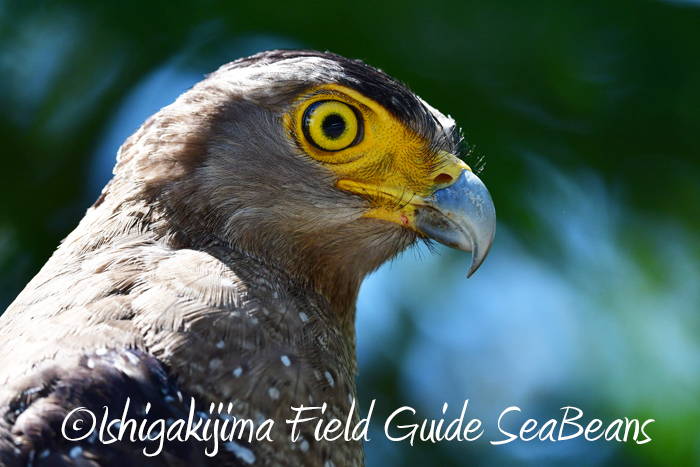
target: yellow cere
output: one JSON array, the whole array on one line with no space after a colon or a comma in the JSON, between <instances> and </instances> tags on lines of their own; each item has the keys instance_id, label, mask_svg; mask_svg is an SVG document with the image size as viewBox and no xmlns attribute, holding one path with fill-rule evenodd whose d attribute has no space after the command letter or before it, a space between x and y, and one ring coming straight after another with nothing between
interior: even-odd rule
<instances>
[{"instance_id":1,"label":"yellow cere","mask_svg":"<svg viewBox=\"0 0 700 467\"><path fill-rule=\"evenodd\" d=\"M431 155L430 144L402 123L377 102L352 89L338 85L324 85L313 89L299 98L292 109L285 117L285 124L291 136L305 153L330 169L336 174L336 185L339 189L363 196L367 199L371 208L363 217L377 218L407 226L413 226L415 207L423 204L421 200L438 189L449 185L456 180L462 170L472 170L458 158L444 151ZM322 124L324 116L334 113L345 118L349 123L344 134L334 140L323 134ZM357 131L362 131L361 138L356 139ZM360 123L352 118L361 118Z\"/></svg>"}]
</instances>

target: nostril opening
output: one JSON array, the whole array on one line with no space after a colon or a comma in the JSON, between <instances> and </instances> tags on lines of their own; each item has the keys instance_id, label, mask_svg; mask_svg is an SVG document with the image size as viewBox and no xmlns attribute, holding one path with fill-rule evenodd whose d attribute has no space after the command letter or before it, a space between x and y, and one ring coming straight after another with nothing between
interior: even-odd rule
<instances>
[{"instance_id":1,"label":"nostril opening","mask_svg":"<svg viewBox=\"0 0 700 467\"><path fill-rule=\"evenodd\" d=\"M448 183L453 181L453 177L450 175L445 173L441 173L434 178L434 182L437 184L441 184Z\"/></svg>"}]
</instances>

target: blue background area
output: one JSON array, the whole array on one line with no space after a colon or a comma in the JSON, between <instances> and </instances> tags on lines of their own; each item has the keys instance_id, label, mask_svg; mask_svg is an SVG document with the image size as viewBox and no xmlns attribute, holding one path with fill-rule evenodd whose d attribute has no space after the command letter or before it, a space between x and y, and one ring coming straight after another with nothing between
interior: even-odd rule
<instances>
[{"instance_id":1,"label":"blue background area","mask_svg":"<svg viewBox=\"0 0 700 467\"><path fill-rule=\"evenodd\" d=\"M0 175L0 309L8 305L79 219L109 179L119 145L148 117L223 63L270 48L314 48L363 59L403 81L428 102L459 121L473 149L469 164L486 166L480 175L492 192L500 220L490 257L471 279L465 280L470 255L438 247L436 254L418 247L369 276L361 288L357 320L360 402L365 414L373 398L377 400L366 450L370 466L396 465L635 466L699 465L700 459L700 92L700 2L688 1L561 2L557 0L425 3L387 0L365 4L308 2L243 4L206 2L120 2L113 5L74 0L59 2L0 2L0 143L3 169ZM528 419L561 421L566 405L583 410L582 425L597 417L606 425L623 418L656 419L646 430L653 441L642 445L612 441L517 441L497 447L488 442L505 438L496 427L500 412L514 405L522 410L505 415L501 426L514 433ZM399 424L441 418L445 402L447 423L457 416L468 398L467 420L479 418L485 433L475 442L390 442L383 433L386 416L403 405L415 408L417 415L400 417Z\"/></svg>"}]
</instances>

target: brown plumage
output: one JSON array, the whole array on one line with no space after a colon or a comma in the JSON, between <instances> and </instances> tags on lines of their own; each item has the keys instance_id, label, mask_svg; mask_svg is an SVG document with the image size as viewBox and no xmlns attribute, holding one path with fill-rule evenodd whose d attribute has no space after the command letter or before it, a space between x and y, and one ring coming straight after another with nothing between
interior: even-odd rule
<instances>
[{"instance_id":1,"label":"brown plumage","mask_svg":"<svg viewBox=\"0 0 700 467\"><path fill-rule=\"evenodd\" d=\"M120 147L113 179L79 225L5 313L0 322L0 459L4 465L313 465L326 466L363 465L362 442L315 441L312 424L302 425L301 439L292 443L285 420L294 416L289 406L329 404L324 417L345 420L355 393L355 303L361 281L370 272L424 236L417 228L367 215L380 199L339 189L335 164L306 154L298 133L284 123L296 105L328 83L353 90L385 109L391 118L422 145L429 180L448 173L436 154L457 154L460 139L453 123L384 74L358 62L325 53L280 51L261 54L226 65L152 117ZM62 421L75 407L87 407L100 417L107 405L112 417L120 417L127 396L131 398L131 416L140 420L146 403L152 404L148 418L187 419L190 397L196 399L198 412L208 411L211 403L232 403L231 416L255 420L274 419L273 442L240 440L221 448L215 458L204 456L205 443L166 442L162 454L146 458L141 451L148 443L124 441L106 445L93 438L70 443L61 436ZM381 170L396 172L398 153L386 154L373 175L363 170L363 177L378 176ZM407 186L420 186L418 176L407 174ZM365 131L381 136L368 120ZM413 211L399 212L412 222Z\"/></svg>"}]
</instances>

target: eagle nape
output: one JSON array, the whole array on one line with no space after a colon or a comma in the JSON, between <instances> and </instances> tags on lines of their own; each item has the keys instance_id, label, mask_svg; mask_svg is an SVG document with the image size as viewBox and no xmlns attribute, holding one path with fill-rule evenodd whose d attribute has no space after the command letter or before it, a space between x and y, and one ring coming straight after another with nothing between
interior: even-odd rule
<instances>
[{"instance_id":1,"label":"eagle nape","mask_svg":"<svg viewBox=\"0 0 700 467\"><path fill-rule=\"evenodd\" d=\"M365 464L362 440L316 440L314 424L301 424L293 441L286 420L294 418L291 407L328 407L313 414L322 423L348 419L355 426L360 420L355 382L357 372L355 316L359 286L368 274L425 237L472 254L469 276L482 264L492 244L497 222L489 191L461 158L461 135L454 121L427 104L401 83L362 62L323 52L279 50L262 53L226 64L150 118L119 148L114 176L84 218L0 318L0 466L179 466L183 465L358 466ZM200 421L249 420L253 431L269 425L271 441L245 436L219 443L215 457L213 441L166 439L155 457L153 446L125 428L168 419L168 433L191 413ZM105 426L127 434L108 444L96 435L72 432L91 425L85 411L105 417ZM121 416L135 422L115 424Z\"/></svg>"}]
</instances>

